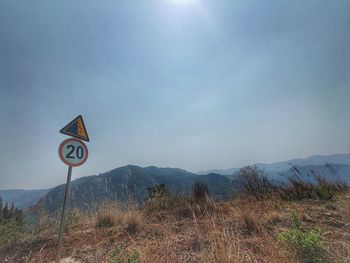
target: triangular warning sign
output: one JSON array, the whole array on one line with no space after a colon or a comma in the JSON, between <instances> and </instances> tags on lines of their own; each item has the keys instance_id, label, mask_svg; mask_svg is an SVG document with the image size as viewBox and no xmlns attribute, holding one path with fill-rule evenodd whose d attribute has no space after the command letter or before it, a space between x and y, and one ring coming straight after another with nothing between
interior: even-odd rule
<instances>
[{"instance_id":1,"label":"triangular warning sign","mask_svg":"<svg viewBox=\"0 0 350 263\"><path fill-rule=\"evenodd\" d=\"M89 137L86 129L84 123L83 119L81 115L80 115L77 117L63 128L60 131L60 133L68 135L82 140L89 141Z\"/></svg>"}]
</instances>

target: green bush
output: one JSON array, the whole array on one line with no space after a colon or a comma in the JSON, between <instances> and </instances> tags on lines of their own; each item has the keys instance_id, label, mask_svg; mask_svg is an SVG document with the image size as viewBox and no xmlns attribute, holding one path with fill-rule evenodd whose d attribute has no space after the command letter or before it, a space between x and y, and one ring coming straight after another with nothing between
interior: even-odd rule
<instances>
[{"instance_id":1,"label":"green bush","mask_svg":"<svg viewBox=\"0 0 350 263\"><path fill-rule=\"evenodd\" d=\"M334 191L328 187L326 187L322 185L315 187L315 192L318 198L322 200L328 200L332 199L334 195Z\"/></svg>"},{"instance_id":2,"label":"green bush","mask_svg":"<svg viewBox=\"0 0 350 263\"><path fill-rule=\"evenodd\" d=\"M296 250L300 258L303 262L312 263L321 263L326 262L323 256L322 239L322 234L320 231L312 230L304 231L301 229L301 225L297 216L294 211L291 216L292 229L283 232L279 234L278 239L282 241L285 244Z\"/></svg>"},{"instance_id":3,"label":"green bush","mask_svg":"<svg viewBox=\"0 0 350 263\"><path fill-rule=\"evenodd\" d=\"M298 229L294 229L283 232L279 236L280 240L284 241L287 244L291 246L296 249L298 253L302 260L306 262L324 262L324 261L321 255L322 253L322 237L321 233L317 231L311 230L304 232Z\"/></svg>"},{"instance_id":4,"label":"green bush","mask_svg":"<svg viewBox=\"0 0 350 263\"><path fill-rule=\"evenodd\" d=\"M300 229L301 225L300 221L296 213L294 212L296 211L292 211L291 216L290 214L290 218L292 225L293 229Z\"/></svg>"},{"instance_id":5,"label":"green bush","mask_svg":"<svg viewBox=\"0 0 350 263\"><path fill-rule=\"evenodd\" d=\"M117 246L110 254L110 263L139 263L141 262L140 258L140 254L139 252L135 250L131 251L127 251L120 246Z\"/></svg>"}]
</instances>

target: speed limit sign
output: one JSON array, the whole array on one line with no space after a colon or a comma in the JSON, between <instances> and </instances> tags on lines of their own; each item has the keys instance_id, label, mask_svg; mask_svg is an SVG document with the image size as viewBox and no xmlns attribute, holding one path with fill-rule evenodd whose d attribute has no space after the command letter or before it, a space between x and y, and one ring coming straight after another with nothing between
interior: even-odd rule
<instances>
[{"instance_id":1,"label":"speed limit sign","mask_svg":"<svg viewBox=\"0 0 350 263\"><path fill-rule=\"evenodd\" d=\"M61 160L67 165L71 167L74 167L82 165L87 159L88 157L88 150L86 145L81 140L74 138L64 140L60 145L59 148L59 155Z\"/></svg>"}]
</instances>

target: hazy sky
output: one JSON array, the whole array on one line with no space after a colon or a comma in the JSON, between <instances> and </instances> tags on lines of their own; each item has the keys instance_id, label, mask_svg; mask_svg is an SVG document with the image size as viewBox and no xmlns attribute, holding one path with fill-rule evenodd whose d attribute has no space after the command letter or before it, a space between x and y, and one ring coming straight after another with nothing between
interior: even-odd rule
<instances>
[{"instance_id":1,"label":"hazy sky","mask_svg":"<svg viewBox=\"0 0 350 263\"><path fill-rule=\"evenodd\" d=\"M100 173L127 164L179 167L192 171L237 167L256 162L271 162L310 155L350 152L350 0L328 0L253 1L245 0L101 0L97 1L75 0L0 0L0 188L35 188L50 187L66 182L67 167L58 159L58 144L67 137L58 133L61 128L79 114L83 115L90 137L88 161L81 167L73 168L73 178Z\"/></svg>"}]
</instances>

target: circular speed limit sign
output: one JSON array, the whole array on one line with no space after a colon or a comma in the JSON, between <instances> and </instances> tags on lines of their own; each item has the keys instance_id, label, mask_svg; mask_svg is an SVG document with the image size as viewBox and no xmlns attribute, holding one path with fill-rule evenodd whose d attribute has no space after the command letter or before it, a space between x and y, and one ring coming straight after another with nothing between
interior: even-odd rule
<instances>
[{"instance_id":1,"label":"circular speed limit sign","mask_svg":"<svg viewBox=\"0 0 350 263\"><path fill-rule=\"evenodd\" d=\"M86 145L80 140L73 138L72 138L64 140L60 145L59 148L59 155L62 161L67 165L73 167L79 166L81 165L87 160L88 156L88 150Z\"/></svg>"}]
</instances>

